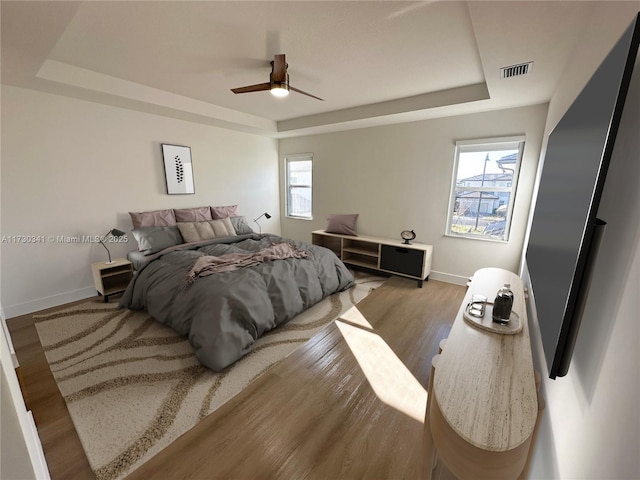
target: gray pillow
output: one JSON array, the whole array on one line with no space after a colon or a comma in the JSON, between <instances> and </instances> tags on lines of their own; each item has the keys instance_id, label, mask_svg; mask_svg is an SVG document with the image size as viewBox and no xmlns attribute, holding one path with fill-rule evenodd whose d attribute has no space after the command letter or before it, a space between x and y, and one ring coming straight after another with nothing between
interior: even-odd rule
<instances>
[{"instance_id":1,"label":"gray pillow","mask_svg":"<svg viewBox=\"0 0 640 480\"><path fill-rule=\"evenodd\" d=\"M132 233L138 243L138 250L146 255L158 252L164 249L184 242L177 226L151 226L132 229Z\"/></svg>"},{"instance_id":2,"label":"gray pillow","mask_svg":"<svg viewBox=\"0 0 640 480\"><path fill-rule=\"evenodd\" d=\"M230 220L235 230L236 234L241 235L246 234L250 234L255 233L251 227L247 222L245 216L231 216Z\"/></svg>"}]
</instances>

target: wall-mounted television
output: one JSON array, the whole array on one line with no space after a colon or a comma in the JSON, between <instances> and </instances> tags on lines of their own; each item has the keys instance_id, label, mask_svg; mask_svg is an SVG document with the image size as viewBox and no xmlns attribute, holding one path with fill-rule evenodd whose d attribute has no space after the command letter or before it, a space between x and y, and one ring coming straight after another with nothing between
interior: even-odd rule
<instances>
[{"instance_id":1,"label":"wall-mounted television","mask_svg":"<svg viewBox=\"0 0 640 480\"><path fill-rule=\"evenodd\" d=\"M593 75L587 84L549 135L527 247L526 259L537 316L550 379L567 374L588 290L590 268L593 264L599 237L606 219L597 219L596 215L621 118L627 93L634 71L640 39L640 12ZM639 108L634 105L626 108Z\"/></svg>"}]
</instances>

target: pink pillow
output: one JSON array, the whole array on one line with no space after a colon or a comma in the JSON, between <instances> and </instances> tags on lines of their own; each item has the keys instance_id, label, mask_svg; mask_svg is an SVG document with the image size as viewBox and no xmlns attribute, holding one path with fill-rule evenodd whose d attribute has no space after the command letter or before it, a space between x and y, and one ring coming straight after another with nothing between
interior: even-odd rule
<instances>
[{"instance_id":1,"label":"pink pillow","mask_svg":"<svg viewBox=\"0 0 640 480\"><path fill-rule=\"evenodd\" d=\"M327 218L328 224L325 230L326 232L347 235L357 236L356 229L356 224L359 214L332 214Z\"/></svg>"},{"instance_id":2,"label":"pink pillow","mask_svg":"<svg viewBox=\"0 0 640 480\"><path fill-rule=\"evenodd\" d=\"M161 226L172 226L176 225L174 213L172 209L168 209L166 210L162 210L143 212L129 212L132 222L134 228Z\"/></svg>"},{"instance_id":3,"label":"pink pillow","mask_svg":"<svg viewBox=\"0 0 640 480\"><path fill-rule=\"evenodd\" d=\"M224 218L238 216L237 211L237 205L230 205L228 206L216 206L218 207L211 206L211 211L212 219L222 219Z\"/></svg>"},{"instance_id":4,"label":"pink pillow","mask_svg":"<svg viewBox=\"0 0 640 480\"><path fill-rule=\"evenodd\" d=\"M207 206L203 207L199 207L182 209L174 209L175 219L176 222L195 222L213 220L210 208Z\"/></svg>"}]
</instances>

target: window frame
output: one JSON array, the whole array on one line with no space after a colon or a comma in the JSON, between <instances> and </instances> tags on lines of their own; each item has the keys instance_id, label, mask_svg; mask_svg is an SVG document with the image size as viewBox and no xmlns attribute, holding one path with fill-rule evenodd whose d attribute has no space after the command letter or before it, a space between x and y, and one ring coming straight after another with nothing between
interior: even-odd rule
<instances>
[{"instance_id":1,"label":"window frame","mask_svg":"<svg viewBox=\"0 0 640 480\"><path fill-rule=\"evenodd\" d=\"M313 153L305 153L303 154L299 154L285 155L284 160L285 166L284 170L285 176L285 217L287 218L307 220L313 220ZM308 188L310 191L310 212L309 216L291 214L290 210L291 203L291 192L293 188ZM311 162L311 180L309 184L291 184L290 182L289 167L291 163L306 161Z\"/></svg>"},{"instance_id":2,"label":"window frame","mask_svg":"<svg viewBox=\"0 0 640 480\"><path fill-rule=\"evenodd\" d=\"M456 141L455 148L454 162L445 230L445 236L452 237L503 243L507 243L510 237L514 206L522 161L525 142L525 135L517 136L491 138ZM506 192L510 193L505 216L505 233L501 238L494 236L486 236L482 234L464 233L455 233L451 231L457 191L492 192ZM460 154L470 152L500 151L503 150L518 150L518 155L510 187L485 186L473 187L458 187L457 182Z\"/></svg>"}]
</instances>

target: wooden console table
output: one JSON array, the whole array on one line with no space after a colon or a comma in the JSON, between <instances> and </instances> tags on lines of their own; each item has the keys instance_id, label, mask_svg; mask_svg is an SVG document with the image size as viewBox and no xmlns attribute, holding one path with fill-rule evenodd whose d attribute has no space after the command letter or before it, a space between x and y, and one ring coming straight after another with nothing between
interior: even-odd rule
<instances>
[{"instance_id":1,"label":"wooden console table","mask_svg":"<svg viewBox=\"0 0 640 480\"><path fill-rule=\"evenodd\" d=\"M422 477L430 480L435 458L441 459L450 471L460 480L489 478L495 480L520 478L525 468L538 415L539 405L530 344L522 282L517 275L502 269L486 268L475 272L448 338L444 344L441 353L434 358L425 421L424 445L426 462ZM522 332L514 335L504 335L481 330L467 323L462 314L473 293L483 294L491 301L503 283L510 283L514 296L513 311L518 314L523 324Z\"/></svg>"},{"instance_id":2,"label":"wooden console table","mask_svg":"<svg viewBox=\"0 0 640 480\"><path fill-rule=\"evenodd\" d=\"M326 247L333 251L344 263L415 279L419 282L417 286L421 287L423 280L428 280L431 270L433 247L427 244L415 243L406 244L396 240L365 236L353 236L328 233L323 230L312 231L312 244Z\"/></svg>"}]
</instances>

